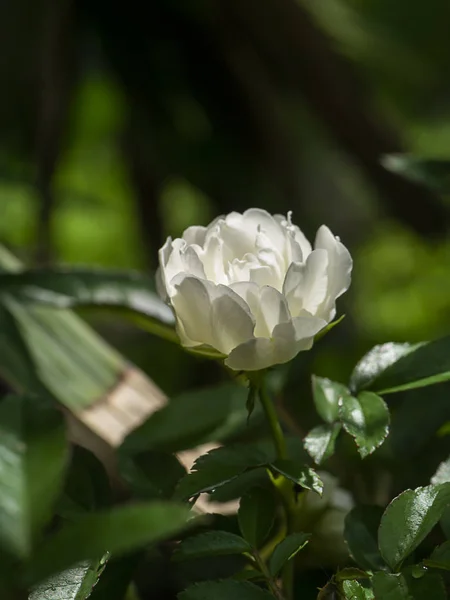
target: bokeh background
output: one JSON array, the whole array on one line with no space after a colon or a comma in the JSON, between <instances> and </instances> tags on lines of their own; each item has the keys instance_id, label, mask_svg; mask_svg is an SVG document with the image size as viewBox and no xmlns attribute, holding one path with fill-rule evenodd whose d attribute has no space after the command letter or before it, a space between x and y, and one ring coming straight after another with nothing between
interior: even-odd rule
<instances>
[{"instance_id":1,"label":"bokeh background","mask_svg":"<svg viewBox=\"0 0 450 600\"><path fill-rule=\"evenodd\" d=\"M257 205L275 213L293 210L294 220L311 238L319 225L326 222L351 250L355 260L354 284L339 306L348 316L312 353L298 358L298 379L309 370L343 380L359 356L375 343L388 340L411 341L432 338L450 331L450 245L446 238L448 200L419 183L411 182L385 168L387 154L407 153L426 158L450 158L450 3L446 0L160 0L113 3L102 0L3 0L0 6L0 241L31 265L79 264L155 271L158 249L167 235L177 236L189 224L206 224L218 214ZM186 356L182 351L114 319L94 318L94 325L127 356L145 369L170 395L220 377L212 365Z\"/></svg>"}]
</instances>

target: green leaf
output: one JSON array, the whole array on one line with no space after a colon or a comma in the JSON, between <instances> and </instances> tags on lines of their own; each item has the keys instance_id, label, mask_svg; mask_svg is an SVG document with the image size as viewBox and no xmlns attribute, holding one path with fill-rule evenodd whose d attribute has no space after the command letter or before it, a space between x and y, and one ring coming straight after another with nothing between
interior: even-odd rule
<instances>
[{"instance_id":1,"label":"green leaf","mask_svg":"<svg viewBox=\"0 0 450 600\"><path fill-rule=\"evenodd\" d=\"M285 563L292 559L299 551L305 547L309 540L311 534L301 533L292 533L282 540L275 548L269 560L269 568L270 572L274 577L278 575Z\"/></svg>"},{"instance_id":2,"label":"green leaf","mask_svg":"<svg viewBox=\"0 0 450 600\"><path fill-rule=\"evenodd\" d=\"M103 572L96 586L94 588L89 600L126 600L126 594L138 566L145 556L145 551L138 551L127 555L109 559Z\"/></svg>"},{"instance_id":3,"label":"green leaf","mask_svg":"<svg viewBox=\"0 0 450 600\"><path fill-rule=\"evenodd\" d=\"M423 600L429 598L433 600L446 600L447 596L442 578L438 575L429 573L418 579L407 573L397 574L390 574L382 572L377 572L374 576L372 580L375 596L375 600Z\"/></svg>"},{"instance_id":4,"label":"green leaf","mask_svg":"<svg viewBox=\"0 0 450 600\"><path fill-rule=\"evenodd\" d=\"M450 392L450 381L436 386L431 389L427 388L412 390L400 395L396 399L395 406L392 416L392 423L389 436L389 449L399 462L409 461L429 453L429 445L435 443L436 434L444 422L450 420L450 404L448 400Z\"/></svg>"},{"instance_id":5,"label":"green leaf","mask_svg":"<svg viewBox=\"0 0 450 600\"><path fill-rule=\"evenodd\" d=\"M374 389L377 383L377 379L381 377L385 370L395 363L404 356L414 351L422 345L420 344L413 345L405 343L398 343L391 342L373 347L358 363L351 374L350 381L350 389L354 395L364 389L369 388Z\"/></svg>"},{"instance_id":6,"label":"green leaf","mask_svg":"<svg viewBox=\"0 0 450 600\"><path fill-rule=\"evenodd\" d=\"M56 509L57 514L66 518L72 518L86 512L106 507L111 504L112 498L110 485L108 476L101 462L89 451L79 446L73 446L71 454L71 459L67 475L63 493L60 498Z\"/></svg>"},{"instance_id":7,"label":"green leaf","mask_svg":"<svg viewBox=\"0 0 450 600\"><path fill-rule=\"evenodd\" d=\"M393 500L386 509L381 520L379 531L379 548L382 556L386 562L393 570L397 570L404 560L411 554L430 532L440 519L445 509L450 503L450 483L444 483L405 491Z\"/></svg>"},{"instance_id":8,"label":"green leaf","mask_svg":"<svg viewBox=\"0 0 450 600\"><path fill-rule=\"evenodd\" d=\"M86 324L74 314L69 311L59 310L44 306L34 306L24 305L13 298L4 296L3 302L15 320L34 364L39 377L49 394L70 410L77 412L103 398L118 385L124 373L130 369L129 365ZM123 387L128 388L125 381Z\"/></svg>"},{"instance_id":9,"label":"green leaf","mask_svg":"<svg viewBox=\"0 0 450 600\"><path fill-rule=\"evenodd\" d=\"M266 467L259 467L245 472L211 492L209 492L211 501L216 502L228 502L240 498L248 491L255 486L265 487L272 489L273 485Z\"/></svg>"},{"instance_id":10,"label":"green leaf","mask_svg":"<svg viewBox=\"0 0 450 600\"><path fill-rule=\"evenodd\" d=\"M358 568L352 567L347 567L336 572L334 579L337 582L341 582L345 580L353 580L368 579L370 576L370 574Z\"/></svg>"},{"instance_id":11,"label":"green leaf","mask_svg":"<svg viewBox=\"0 0 450 600\"><path fill-rule=\"evenodd\" d=\"M391 393L428 386L450 380L450 336L445 337L431 342L416 345L407 353L387 368L371 387L381 394Z\"/></svg>"},{"instance_id":12,"label":"green leaf","mask_svg":"<svg viewBox=\"0 0 450 600\"><path fill-rule=\"evenodd\" d=\"M326 326L314 336L314 341L315 343L322 339L325 335L329 333L333 328L342 322L346 315L344 314L339 317L339 318L334 321L333 321Z\"/></svg>"},{"instance_id":13,"label":"green leaf","mask_svg":"<svg viewBox=\"0 0 450 600\"><path fill-rule=\"evenodd\" d=\"M211 556L218 556L234 554L240 554L251 551L251 546L240 536L224 531L210 531L184 539L178 546L173 555L173 559L178 561Z\"/></svg>"},{"instance_id":14,"label":"green leaf","mask_svg":"<svg viewBox=\"0 0 450 600\"><path fill-rule=\"evenodd\" d=\"M364 458L375 451L383 442L389 433L389 424L390 420L388 408L382 398L371 392L361 392L356 399L354 396L343 396L340 408L340 417L344 428L355 440L360 456Z\"/></svg>"},{"instance_id":15,"label":"green leaf","mask_svg":"<svg viewBox=\"0 0 450 600\"><path fill-rule=\"evenodd\" d=\"M247 400L246 403L247 414L248 413L247 419L247 423L249 423L250 417L254 410L258 393L258 391L257 387L252 384L249 385Z\"/></svg>"},{"instance_id":16,"label":"green leaf","mask_svg":"<svg viewBox=\"0 0 450 600\"><path fill-rule=\"evenodd\" d=\"M0 304L0 375L12 388L21 393L29 392L43 394L45 393L45 389L37 373L35 364L34 363L17 324L14 318L6 308Z\"/></svg>"},{"instance_id":17,"label":"green leaf","mask_svg":"<svg viewBox=\"0 0 450 600\"><path fill-rule=\"evenodd\" d=\"M231 481L249 469L254 469L267 463L267 455L256 446L242 444L215 449L208 453L199 457L194 464L190 473L181 479L175 491L175 497L185 500L202 493L211 491Z\"/></svg>"},{"instance_id":18,"label":"green leaf","mask_svg":"<svg viewBox=\"0 0 450 600\"><path fill-rule=\"evenodd\" d=\"M251 567L247 567L242 570L232 575L231 579L238 581L264 581L264 575L258 570Z\"/></svg>"},{"instance_id":19,"label":"green leaf","mask_svg":"<svg viewBox=\"0 0 450 600\"><path fill-rule=\"evenodd\" d=\"M431 484L438 484L443 483L450 482L450 457L444 461L439 464L438 468L435 473L431 479Z\"/></svg>"},{"instance_id":20,"label":"green leaf","mask_svg":"<svg viewBox=\"0 0 450 600\"><path fill-rule=\"evenodd\" d=\"M170 498L173 496L177 484L186 474L186 469L180 462L175 455L171 454L153 451L142 452L134 455L128 455L127 453L119 451L118 461L119 471L124 481L127 483L135 498L143 500Z\"/></svg>"},{"instance_id":21,"label":"green leaf","mask_svg":"<svg viewBox=\"0 0 450 600\"><path fill-rule=\"evenodd\" d=\"M194 585L190 587L186 590L177 595L178 600L269 600L274 598L270 593L251 583L247 582L241 582L230 580L225 580L218 582L205 582Z\"/></svg>"},{"instance_id":22,"label":"green leaf","mask_svg":"<svg viewBox=\"0 0 450 600\"><path fill-rule=\"evenodd\" d=\"M125 308L166 324L174 326L174 319L173 312L158 296L155 292L153 283L150 278L138 273L128 272L116 272L102 269L92 270L77 268L72 268L68 270L51 268L51 270L29 270L12 273L0 273L0 287L1 293L7 293L22 302L40 303L59 308L69 308L81 306L116 307Z\"/></svg>"},{"instance_id":23,"label":"green leaf","mask_svg":"<svg viewBox=\"0 0 450 600\"><path fill-rule=\"evenodd\" d=\"M339 418L339 402L342 397L349 394L347 387L341 384L328 379L315 376L312 376L312 385L314 402L318 413L325 422L331 424Z\"/></svg>"},{"instance_id":24,"label":"green leaf","mask_svg":"<svg viewBox=\"0 0 450 600\"><path fill-rule=\"evenodd\" d=\"M68 456L63 417L60 413L41 398L26 396L9 396L0 403L0 544L7 553L22 558L29 556L40 534L41 530L50 518L53 506L59 493Z\"/></svg>"},{"instance_id":25,"label":"green leaf","mask_svg":"<svg viewBox=\"0 0 450 600\"><path fill-rule=\"evenodd\" d=\"M341 588L344 600L371 600L375 597L371 588L367 588L362 585L356 580L344 580L341 584Z\"/></svg>"},{"instance_id":26,"label":"green leaf","mask_svg":"<svg viewBox=\"0 0 450 600\"><path fill-rule=\"evenodd\" d=\"M85 561L71 568L57 574L35 587L31 592L29 596L29 600L86 600L91 594L105 566L104 559L95 561Z\"/></svg>"},{"instance_id":27,"label":"green leaf","mask_svg":"<svg viewBox=\"0 0 450 600\"><path fill-rule=\"evenodd\" d=\"M358 506L354 508L346 515L345 520L344 537L349 549L351 555L357 564L364 569L369 570L381 570L385 569L385 564L378 549L378 530L383 512L380 506Z\"/></svg>"},{"instance_id":28,"label":"green leaf","mask_svg":"<svg viewBox=\"0 0 450 600\"><path fill-rule=\"evenodd\" d=\"M391 574L383 572L379 572L374 574L372 582L375 598L375 600L412 600L408 590L408 586L402 574Z\"/></svg>"},{"instance_id":29,"label":"green leaf","mask_svg":"<svg viewBox=\"0 0 450 600\"><path fill-rule=\"evenodd\" d=\"M439 193L445 194L450 193L450 160L423 158L407 154L398 154L388 154L383 156L382 163L385 168L412 181L423 184Z\"/></svg>"},{"instance_id":30,"label":"green leaf","mask_svg":"<svg viewBox=\"0 0 450 600\"><path fill-rule=\"evenodd\" d=\"M424 560L423 562L425 566L433 568L437 568L446 570L450 570L450 541L447 541L435 548L429 559Z\"/></svg>"},{"instance_id":31,"label":"green leaf","mask_svg":"<svg viewBox=\"0 0 450 600\"><path fill-rule=\"evenodd\" d=\"M438 573L426 573L423 577L417 578L407 574L404 576L407 580L411 600L426 600L430 599L435 600L447 600L447 594L443 579Z\"/></svg>"},{"instance_id":32,"label":"green leaf","mask_svg":"<svg viewBox=\"0 0 450 600\"><path fill-rule=\"evenodd\" d=\"M152 502L154 503L128 505L101 512L86 514L72 523L65 525L55 534L43 543L30 562L27 572L28 583L35 583L82 560L94 559L108 551L116 555L128 552L144 545L156 543L177 533L186 527L189 511L186 506L165 502Z\"/></svg>"},{"instance_id":33,"label":"green leaf","mask_svg":"<svg viewBox=\"0 0 450 600\"><path fill-rule=\"evenodd\" d=\"M220 441L241 424L245 425L247 417L245 402L247 390L242 385L228 384L207 388L183 394L173 399L164 407L150 416L148 420L130 434L123 443L121 449L121 453L132 454L149 450L155 450L163 452L177 452L213 440Z\"/></svg>"},{"instance_id":34,"label":"green leaf","mask_svg":"<svg viewBox=\"0 0 450 600\"><path fill-rule=\"evenodd\" d=\"M17 360L9 360L4 352L0 359L0 371L7 364L10 374L5 376L13 388L20 391L26 390L33 393L40 392L39 384L35 385L23 374L26 370L30 371L34 368L37 378L51 395L66 407L77 412L106 396L114 387L120 387L123 393L132 387L121 378L129 368L127 361L102 339L81 319L69 310L54 309L48 306L25 304L3 292L1 305L7 309L8 313L12 316L23 343L19 346L9 341L2 346L8 353L8 344L13 348L11 355L23 356L24 365L27 352L26 369L19 369ZM10 271L20 271L21 265L19 261L0 245L0 269Z\"/></svg>"},{"instance_id":35,"label":"green leaf","mask_svg":"<svg viewBox=\"0 0 450 600\"><path fill-rule=\"evenodd\" d=\"M276 503L272 491L259 487L255 487L245 494L241 499L238 514L238 522L241 533L244 538L252 547L257 548L261 546L267 537L273 525L276 511Z\"/></svg>"},{"instance_id":36,"label":"green leaf","mask_svg":"<svg viewBox=\"0 0 450 600\"><path fill-rule=\"evenodd\" d=\"M341 423L335 423L333 424L327 424L318 426L312 429L307 435L304 440L304 446L309 455L312 457L316 464L320 465L334 454L336 441L341 429Z\"/></svg>"},{"instance_id":37,"label":"green leaf","mask_svg":"<svg viewBox=\"0 0 450 600\"><path fill-rule=\"evenodd\" d=\"M272 470L284 476L299 486L317 493L321 496L323 492L323 482L314 470L306 465L301 464L291 460L279 459L269 465Z\"/></svg>"}]
</instances>

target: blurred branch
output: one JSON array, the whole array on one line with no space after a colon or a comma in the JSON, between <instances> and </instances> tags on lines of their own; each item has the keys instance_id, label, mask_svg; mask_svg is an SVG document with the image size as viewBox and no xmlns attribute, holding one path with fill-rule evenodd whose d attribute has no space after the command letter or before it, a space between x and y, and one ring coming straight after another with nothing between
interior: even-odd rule
<instances>
[{"instance_id":1,"label":"blurred branch","mask_svg":"<svg viewBox=\"0 0 450 600\"><path fill-rule=\"evenodd\" d=\"M39 96L36 129L36 162L37 168L36 185L40 198L40 209L38 219L36 261L41 264L50 263L52 256L52 220L56 201L52 184L52 180L60 153L63 134L66 123L70 93L74 86L72 14L72 0L55 1L51 0L46 4L42 27L38 72L39 84Z\"/></svg>"},{"instance_id":2,"label":"blurred branch","mask_svg":"<svg viewBox=\"0 0 450 600\"><path fill-rule=\"evenodd\" d=\"M387 212L400 219L420 233L428 235L446 232L447 212L437 196L421 185L407 181L399 175L388 172L380 163L381 157L385 154L404 150L396 132L388 125L385 118L373 107L359 84L358 79L350 64L333 49L332 40L317 26L309 13L299 3L292 0L219 0L232 11L236 24L253 42L258 55L265 57L277 76L281 75L289 84L302 94L312 110L328 128L336 140L361 167L377 190Z\"/></svg>"},{"instance_id":3,"label":"blurred branch","mask_svg":"<svg viewBox=\"0 0 450 600\"><path fill-rule=\"evenodd\" d=\"M263 159L267 164L268 169L273 173L277 180L277 186L283 191L286 207L291 206L300 195L298 159L295 155L288 133L280 115L279 98L263 63L251 44L236 31L227 17L225 5L223 17L219 20L221 27L218 32L219 43L221 42L225 59L238 88L241 92L244 107L252 123L256 140L256 146L261 145Z\"/></svg>"},{"instance_id":4,"label":"blurred branch","mask_svg":"<svg viewBox=\"0 0 450 600\"><path fill-rule=\"evenodd\" d=\"M123 156L129 170L135 193L136 203L143 241L146 249L146 258L148 267L153 270L156 268L156 262L159 248L164 244L164 229L159 207L159 195L163 177L157 174L157 168L152 158L153 153L150 147L151 142L145 143L142 130L142 123L143 115L135 106L135 110L131 109L128 124L123 141ZM133 103L132 97L129 102Z\"/></svg>"}]
</instances>

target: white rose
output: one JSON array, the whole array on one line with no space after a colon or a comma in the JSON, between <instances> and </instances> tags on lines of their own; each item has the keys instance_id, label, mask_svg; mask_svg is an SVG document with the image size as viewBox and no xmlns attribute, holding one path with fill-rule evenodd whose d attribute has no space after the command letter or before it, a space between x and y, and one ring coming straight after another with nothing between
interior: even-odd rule
<instances>
[{"instance_id":1,"label":"white rose","mask_svg":"<svg viewBox=\"0 0 450 600\"><path fill-rule=\"evenodd\" d=\"M232 369L248 371L258 370L289 361L300 351L310 349L315 335L335 317L335 300L348 289L351 279L352 260L347 248L324 226L319 228L313 249L301 230L291 222L291 216L271 215L262 209L250 209L241 214L234 212L216 219L206 227L195 226L187 228L182 237L174 240L169 237L159 252L158 288L162 297L171 304L176 316L178 334L183 345L194 350L214 350L226 357L225 364Z\"/></svg>"}]
</instances>

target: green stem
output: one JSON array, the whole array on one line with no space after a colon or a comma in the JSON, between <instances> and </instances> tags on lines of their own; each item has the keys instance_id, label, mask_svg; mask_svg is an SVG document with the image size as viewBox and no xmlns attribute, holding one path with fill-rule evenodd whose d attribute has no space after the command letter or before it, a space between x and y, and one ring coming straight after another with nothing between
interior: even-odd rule
<instances>
[{"instance_id":1,"label":"green stem","mask_svg":"<svg viewBox=\"0 0 450 600\"><path fill-rule=\"evenodd\" d=\"M294 559L289 559L285 564L282 570L281 576L282 578L282 588L286 596L286 600L292 600L294 595L294 574L295 576L294 567Z\"/></svg>"},{"instance_id":2,"label":"green stem","mask_svg":"<svg viewBox=\"0 0 450 600\"><path fill-rule=\"evenodd\" d=\"M268 422L270 427L278 458L287 460L288 456L286 442L274 405L267 390L263 375L259 384L259 397ZM281 496L285 510L286 526L286 536L293 532L293 513L295 508L295 504L292 486L284 477L280 477L274 482ZM287 600L292 600L293 596L294 576L294 562L291 560L284 565L282 572L282 581L283 591Z\"/></svg>"},{"instance_id":3,"label":"green stem","mask_svg":"<svg viewBox=\"0 0 450 600\"><path fill-rule=\"evenodd\" d=\"M278 458L287 460L288 456L286 444L283 432L273 403L268 392L264 379L262 379L259 389L259 397L268 422L270 427Z\"/></svg>"},{"instance_id":4,"label":"green stem","mask_svg":"<svg viewBox=\"0 0 450 600\"><path fill-rule=\"evenodd\" d=\"M268 586L270 590L277 600L285 600L280 590L275 582L266 565L264 561L256 550L252 554L259 569L265 578L267 582Z\"/></svg>"}]
</instances>

